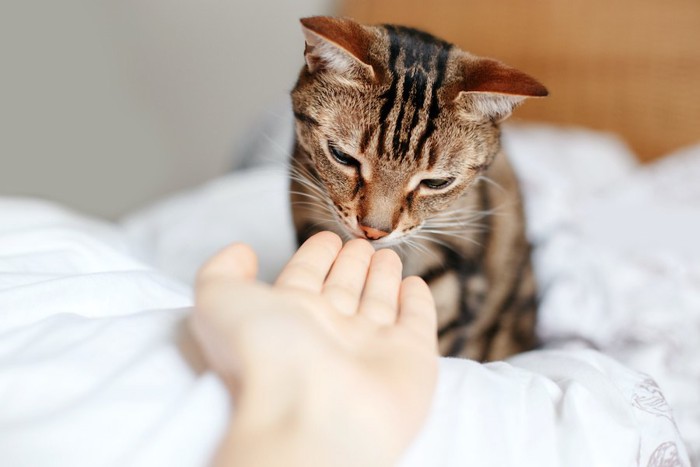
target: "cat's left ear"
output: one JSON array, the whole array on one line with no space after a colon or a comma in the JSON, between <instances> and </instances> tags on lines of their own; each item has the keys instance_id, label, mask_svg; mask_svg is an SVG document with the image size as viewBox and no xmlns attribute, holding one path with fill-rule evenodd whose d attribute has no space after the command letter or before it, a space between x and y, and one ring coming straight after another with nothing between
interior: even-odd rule
<instances>
[{"instance_id":1,"label":"cat's left ear","mask_svg":"<svg viewBox=\"0 0 700 467\"><path fill-rule=\"evenodd\" d=\"M368 73L373 77L374 71L369 59L369 47L372 39L367 29L355 21L345 18L339 18L318 16L300 19L306 42L304 54L308 70L313 73L321 69L326 69L341 74L356 71Z\"/></svg>"},{"instance_id":2,"label":"cat's left ear","mask_svg":"<svg viewBox=\"0 0 700 467\"><path fill-rule=\"evenodd\" d=\"M547 89L535 79L520 71L496 60L471 56L463 57L462 62L463 77L461 82L457 85L456 103L478 118L488 118L497 121L503 120L509 116L514 108L530 97L544 97L548 95Z\"/></svg>"}]
</instances>

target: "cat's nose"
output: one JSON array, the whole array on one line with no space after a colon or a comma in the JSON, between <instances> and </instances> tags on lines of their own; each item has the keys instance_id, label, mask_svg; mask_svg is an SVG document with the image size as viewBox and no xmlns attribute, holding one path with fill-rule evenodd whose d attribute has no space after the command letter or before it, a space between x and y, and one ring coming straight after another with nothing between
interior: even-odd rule
<instances>
[{"instance_id":1,"label":"cat's nose","mask_svg":"<svg viewBox=\"0 0 700 467\"><path fill-rule=\"evenodd\" d=\"M361 225L360 224L360 228L364 233L367 238L371 240L377 240L382 238L388 235L389 233L369 226Z\"/></svg>"}]
</instances>

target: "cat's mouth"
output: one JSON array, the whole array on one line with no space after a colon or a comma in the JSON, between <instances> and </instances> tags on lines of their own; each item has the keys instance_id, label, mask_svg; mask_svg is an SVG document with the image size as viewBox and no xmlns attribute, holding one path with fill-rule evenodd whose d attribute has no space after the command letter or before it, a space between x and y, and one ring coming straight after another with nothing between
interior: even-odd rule
<instances>
[{"instance_id":1,"label":"cat's mouth","mask_svg":"<svg viewBox=\"0 0 700 467\"><path fill-rule=\"evenodd\" d=\"M385 237L380 239L369 239L363 236L359 238L364 238L369 241L372 246L376 249L386 248L398 245L402 243L402 239L403 235L400 235L394 238L390 238L390 236Z\"/></svg>"},{"instance_id":2,"label":"cat's mouth","mask_svg":"<svg viewBox=\"0 0 700 467\"><path fill-rule=\"evenodd\" d=\"M339 223L341 228L342 228L349 238L355 238L367 240L375 249L388 248L402 244L407 238L407 232L395 230L380 238L373 238L367 234L358 226L351 226L342 220Z\"/></svg>"}]
</instances>

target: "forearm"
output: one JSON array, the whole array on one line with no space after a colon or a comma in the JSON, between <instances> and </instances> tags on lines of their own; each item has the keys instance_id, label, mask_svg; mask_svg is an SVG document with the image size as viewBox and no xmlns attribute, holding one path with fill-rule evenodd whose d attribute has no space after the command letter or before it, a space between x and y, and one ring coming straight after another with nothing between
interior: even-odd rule
<instances>
[{"instance_id":1,"label":"forearm","mask_svg":"<svg viewBox=\"0 0 700 467\"><path fill-rule=\"evenodd\" d=\"M324 454L315 451L320 447L309 444L309 440L292 428L283 426L269 427L261 430L248 426L244 423L233 420L214 462L215 467L274 467L282 465L292 467L314 465L332 465L321 455Z\"/></svg>"}]
</instances>

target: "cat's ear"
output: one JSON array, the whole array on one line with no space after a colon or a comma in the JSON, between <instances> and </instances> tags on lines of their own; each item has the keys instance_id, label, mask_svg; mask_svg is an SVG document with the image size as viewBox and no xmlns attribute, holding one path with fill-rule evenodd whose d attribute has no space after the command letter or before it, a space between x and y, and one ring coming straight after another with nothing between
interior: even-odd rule
<instances>
[{"instance_id":1,"label":"cat's ear","mask_svg":"<svg viewBox=\"0 0 700 467\"><path fill-rule=\"evenodd\" d=\"M459 105L466 108L468 112L475 115L479 118L487 118L499 121L508 117L514 108L530 97L544 97L548 95L547 89L535 79L520 71L496 60L470 56L462 58L462 80L458 85L458 91L455 100Z\"/></svg>"},{"instance_id":2,"label":"cat's ear","mask_svg":"<svg viewBox=\"0 0 700 467\"><path fill-rule=\"evenodd\" d=\"M304 54L308 70L312 73L323 68L342 74L358 70L374 76L374 71L369 61L369 49L371 38L367 30L361 25L350 19L318 16L300 19L306 42Z\"/></svg>"}]
</instances>

